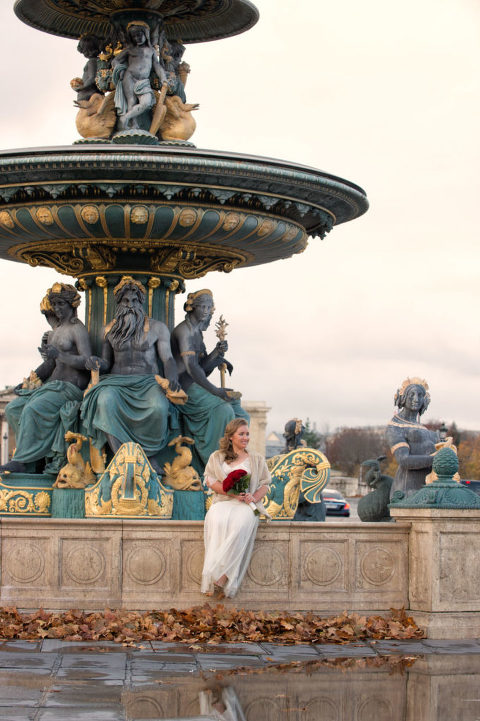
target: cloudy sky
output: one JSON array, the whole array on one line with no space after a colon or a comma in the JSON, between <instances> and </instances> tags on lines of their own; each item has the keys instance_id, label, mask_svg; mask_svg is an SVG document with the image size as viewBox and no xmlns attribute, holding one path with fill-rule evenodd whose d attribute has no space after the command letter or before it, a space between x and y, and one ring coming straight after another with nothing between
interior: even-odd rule
<instances>
[{"instance_id":1,"label":"cloudy sky","mask_svg":"<svg viewBox=\"0 0 480 721\"><path fill-rule=\"evenodd\" d=\"M480 429L480 301L478 231L479 180L479 4L474 0L404 0L401 4L375 0L335 0L334 4L315 0L257 0L261 18L255 29L232 39L188 47L185 58L192 68L187 89L189 101L201 103L194 142L200 147L277 157L316 167L355 182L366 190L372 207L362 218L334 229L324 241L312 240L304 253L289 260L226 275L214 274L188 284L188 290L211 287L218 311L230 322L230 357L235 366L233 384L249 400L265 400L270 407L269 428L281 429L289 416L308 417L320 427L384 423L393 413L393 392L407 375L420 375L429 381L432 399L428 415L472 429ZM0 7L1 61L0 148L69 144L77 138L69 79L80 74L84 59L75 51L76 43L37 32L21 24L12 13L13 0L4 0ZM36 348L44 327L37 305L47 287L59 277L55 272L2 261L0 386L18 382L37 362ZM179 296L177 318L181 321L184 296Z\"/></svg>"}]
</instances>

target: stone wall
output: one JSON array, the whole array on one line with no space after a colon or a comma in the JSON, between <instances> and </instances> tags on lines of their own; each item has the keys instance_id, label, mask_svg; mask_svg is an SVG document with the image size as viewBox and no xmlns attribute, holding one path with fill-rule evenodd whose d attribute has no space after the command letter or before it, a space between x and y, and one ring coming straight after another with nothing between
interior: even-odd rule
<instances>
[{"instance_id":1,"label":"stone wall","mask_svg":"<svg viewBox=\"0 0 480 721\"><path fill-rule=\"evenodd\" d=\"M206 602L199 589L203 559L203 522L88 519L84 520L2 518L1 523L1 576L0 603L28 609L44 608L53 609L71 608L100 609L107 607L137 609L183 607ZM308 610L325 613L345 610L386 611L392 607L399 608L408 604L408 524L375 524L375 528L362 524L330 524L273 522L260 525L248 573L237 597L226 603L245 608Z\"/></svg>"},{"instance_id":2,"label":"stone wall","mask_svg":"<svg viewBox=\"0 0 480 721\"><path fill-rule=\"evenodd\" d=\"M250 565L239 593L233 600L226 600L226 605L250 609L311 611L326 616L348 610L365 614L386 613L392 608L406 608L431 638L480 638L480 575L476 547L480 532L480 511L413 509L392 509L396 523L325 523L261 522ZM206 599L199 591L203 557L203 521L23 518L5 517L0 520L1 574L0 603L31 611L41 607L51 610L74 608L98 611L106 607L142 610L174 606L181 608L204 603Z\"/></svg>"}]
</instances>

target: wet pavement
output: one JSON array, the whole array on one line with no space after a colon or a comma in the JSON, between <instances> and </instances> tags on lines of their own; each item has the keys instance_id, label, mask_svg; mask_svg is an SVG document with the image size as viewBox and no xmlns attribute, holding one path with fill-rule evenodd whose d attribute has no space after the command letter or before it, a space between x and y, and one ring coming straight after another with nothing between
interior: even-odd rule
<instances>
[{"instance_id":1,"label":"wet pavement","mask_svg":"<svg viewBox=\"0 0 480 721\"><path fill-rule=\"evenodd\" d=\"M480 721L480 641L372 641L343 645L329 644L288 646L270 643L239 643L210 645L149 642L128 646L105 642L66 642L47 639L42 642L14 641L0 642L0 720L5 721L48 721L61 720L128 721L138 719L181 719L193 721L370 721L439 721Z\"/></svg>"}]
</instances>

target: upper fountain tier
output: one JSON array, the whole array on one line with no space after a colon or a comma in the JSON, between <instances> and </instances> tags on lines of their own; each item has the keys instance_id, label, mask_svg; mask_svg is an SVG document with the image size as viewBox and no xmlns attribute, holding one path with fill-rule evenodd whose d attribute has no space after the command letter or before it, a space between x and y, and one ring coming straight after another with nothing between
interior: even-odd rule
<instances>
[{"instance_id":1,"label":"upper fountain tier","mask_svg":"<svg viewBox=\"0 0 480 721\"><path fill-rule=\"evenodd\" d=\"M72 38L77 38L87 34L94 34L104 37L108 36L117 18L129 17L137 19L143 14L147 18L160 20L169 39L181 39L183 43L190 43L208 41L225 38L249 30L257 21L259 16L257 8L248 0L16 0L15 11L20 20L37 29L56 35Z\"/></svg>"}]
</instances>

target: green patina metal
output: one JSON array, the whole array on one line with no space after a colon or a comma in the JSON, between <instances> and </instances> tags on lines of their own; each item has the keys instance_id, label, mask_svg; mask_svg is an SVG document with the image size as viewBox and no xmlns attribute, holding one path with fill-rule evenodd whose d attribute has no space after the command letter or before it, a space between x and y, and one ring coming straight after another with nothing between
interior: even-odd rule
<instances>
[{"instance_id":1,"label":"green patina metal","mask_svg":"<svg viewBox=\"0 0 480 721\"><path fill-rule=\"evenodd\" d=\"M401 491L397 491L392 498L389 508L413 508L436 509L480 509L480 497L465 486L453 480L453 476L459 469L457 454L451 448L443 448L437 453L433 462L433 469L439 479L423 487L415 493L406 497Z\"/></svg>"},{"instance_id":2,"label":"green patina metal","mask_svg":"<svg viewBox=\"0 0 480 721\"><path fill-rule=\"evenodd\" d=\"M147 2L127 0L116 0L114 4L109 0L17 0L14 8L17 15L23 22L37 29L56 35L72 38L77 38L87 33L108 34L112 24L129 21L141 17L146 20L163 20L167 37L173 39L182 38L183 43L191 43L221 39L241 33L251 28L257 22L259 15L257 8L248 0L151 0Z\"/></svg>"},{"instance_id":3,"label":"green patina metal","mask_svg":"<svg viewBox=\"0 0 480 721\"><path fill-rule=\"evenodd\" d=\"M15 0L15 12L23 22L44 32L80 40L78 50L87 60L82 76L70 81L77 98L77 129L83 140L74 146L0 151L0 258L50 268L77 279L76 287L85 293L85 323L93 352L99 355L105 333L110 333L115 306L114 288L127 275L144 285L141 301L147 317L162 321L173 331L175 294L185 291L185 281L200 278L212 271L227 272L287 258L306 250L308 237L324 237L333 227L361 216L369 208L365 192L355 184L319 170L281 160L235 153L197 149L189 140L196 124L190 114L197 106L186 101L185 84L190 67L183 60L184 44L229 37L251 28L259 18L257 9L249 0ZM97 485L85 493L91 516L166 517L183 518L203 518L203 492L178 491L174 505L172 492L138 458L135 467L147 473L134 492L123 487L122 474L97 476ZM51 484L29 487L20 461L6 464L7 484L0 483L0 514L80 516L82 492L71 488L72 503L58 490L59 504L53 502ZM308 469L289 491L291 518L301 490L315 504L328 474L318 458L312 456L313 476ZM150 379L153 367L130 341L136 360L106 362L102 371L130 376L140 367ZM150 352L152 337L161 338L160 325L146 323L144 356ZM177 348L176 364L201 351L192 345L184 352ZM225 402L226 389L210 388L206 380L204 392ZM125 458L126 482L133 474L133 460ZM198 448L206 439L206 430L199 430L194 439ZM84 367L92 372L92 384L97 370L88 357ZM191 400L195 390L183 380ZM189 344L199 327L198 316ZM190 409L182 407L184 423ZM50 383L48 373L38 380ZM219 357L210 353L209 365ZM45 459L37 456L38 470ZM133 411L128 419L132 433ZM210 407L206 401L196 411ZM56 319L62 323L61 308Z\"/></svg>"}]
</instances>

